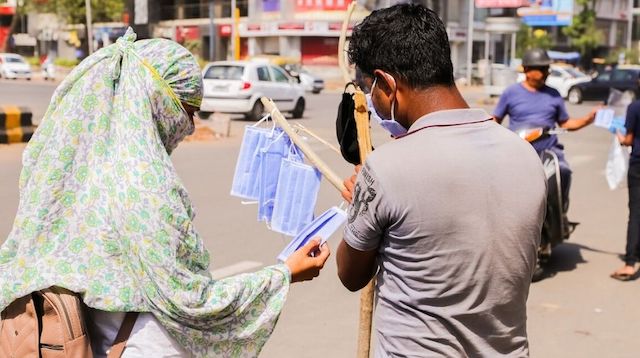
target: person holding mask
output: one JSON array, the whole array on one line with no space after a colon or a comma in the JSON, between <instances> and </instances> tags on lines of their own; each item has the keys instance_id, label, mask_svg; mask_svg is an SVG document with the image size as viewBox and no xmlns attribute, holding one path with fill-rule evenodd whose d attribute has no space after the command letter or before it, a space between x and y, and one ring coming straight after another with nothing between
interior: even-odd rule
<instances>
[{"instance_id":1,"label":"person holding mask","mask_svg":"<svg viewBox=\"0 0 640 358\"><path fill-rule=\"evenodd\" d=\"M564 100L558 91L544 84L549 74L549 67L552 62L544 49L531 49L524 54L522 63L526 77L525 81L509 86L501 96L493 114L495 120L500 124L508 114L509 118L509 129L514 131L539 127L553 130L556 126L572 131L580 129L592 123L600 106L595 108L586 116L579 118L570 118L565 107ZM550 150L555 153L559 161L563 207L563 217L566 223L563 227L569 229L567 214L569 207L569 195L571 183L572 172L564 154L564 147L558 140L557 135L552 134L530 143L540 156L544 150ZM565 231L564 235L568 237L570 233Z\"/></svg>"},{"instance_id":2,"label":"person holding mask","mask_svg":"<svg viewBox=\"0 0 640 358\"><path fill-rule=\"evenodd\" d=\"M398 357L527 356L526 303L536 259L545 207L546 181L541 162L530 145L508 130L496 124L485 110L469 108L454 83L450 49L445 26L435 12L417 4L401 4L373 12L354 28L348 51L350 60L362 73L371 93L372 109L382 120L399 125L396 139L379 146L368 156L359 173L346 181L343 197L350 202L348 220L337 254L338 276L347 289L356 292L376 277L375 339L374 356L379 357ZM527 185L527 196L520 195L522 185Z\"/></svg>"},{"instance_id":3,"label":"person holding mask","mask_svg":"<svg viewBox=\"0 0 640 358\"><path fill-rule=\"evenodd\" d=\"M615 279L623 281L632 280L636 273L635 266L640 256L640 147L640 101L636 100L628 106L625 123L625 133L616 130L616 135L620 143L624 146L632 146L627 176L629 217L628 221L626 247L624 260L625 262L624 266L613 272L610 276Z\"/></svg>"},{"instance_id":4,"label":"person holding mask","mask_svg":"<svg viewBox=\"0 0 640 358\"><path fill-rule=\"evenodd\" d=\"M238 275L215 281L209 273L209 254L193 224L194 212L189 196L174 168L169 156L181 140L194 131L193 115L199 108L202 98L202 80L200 67L191 53L177 43L162 39L135 41L136 36L130 28L116 43L91 55L73 70L56 90L44 118L23 154L23 168L20 178L20 203L11 233L0 249L0 312L18 298L52 286L63 287L80 295L87 306L93 350L97 357L106 356L126 312L140 312L122 357L257 356L274 328L286 298L290 283L313 279L318 275L329 255L329 248L315 240L292 255L285 263L267 267L257 272Z\"/></svg>"}]
</instances>

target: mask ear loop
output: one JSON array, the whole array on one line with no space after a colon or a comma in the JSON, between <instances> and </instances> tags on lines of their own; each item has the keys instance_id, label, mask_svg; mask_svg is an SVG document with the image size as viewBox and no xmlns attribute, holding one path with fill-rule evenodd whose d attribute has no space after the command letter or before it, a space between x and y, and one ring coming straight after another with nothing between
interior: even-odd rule
<instances>
[{"instance_id":1,"label":"mask ear loop","mask_svg":"<svg viewBox=\"0 0 640 358\"><path fill-rule=\"evenodd\" d=\"M287 159L292 160L293 156L295 155L295 158L301 158L302 160L302 157L296 145L291 141L289 148L289 152L287 158Z\"/></svg>"},{"instance_id":2,"label":"mask ear loop","mask_svg":"<svg viewBox=\"0 0 640 358\"><path fill-rule=\"evenodd\" d=\"M267 114L264 116L257 122L253 125L252 126L252 127L256 127L260 125L262 122L266 121L270 118L270 114Z\"/></svg>"}]
</instances>

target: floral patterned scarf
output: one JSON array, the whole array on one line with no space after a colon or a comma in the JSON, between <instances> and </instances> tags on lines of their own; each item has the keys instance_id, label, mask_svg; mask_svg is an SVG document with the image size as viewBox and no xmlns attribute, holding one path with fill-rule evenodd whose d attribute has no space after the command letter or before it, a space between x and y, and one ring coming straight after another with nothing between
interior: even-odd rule
<instances>
[{"instance_id":1,"label":"floral patterned scarf","mask_svg":"<svg viewBox=\"0 0 640 358\"><path fill-rule=\"evenodd\" d=\"M178 341L195 356L257 356L272 331L288 292L290 274L285 265L270 266L255 273L239 275L215 282L209 275L209 256L192 222L194 214L188 195L169 158L169 154L184 137L193 131L193 124L180 102L199 107L202 95L202 77L197 62L187 50L174 42L162 39L135 41L136 36L130 28L116 43L96 52L75 68L58 88L36 133L23 153L23 168L20 178L20 204L11 233L0 249L0 311L21 296L55 285L80 293L88 306L101 310L152 312Z\"/></svg>"}]
</instances>

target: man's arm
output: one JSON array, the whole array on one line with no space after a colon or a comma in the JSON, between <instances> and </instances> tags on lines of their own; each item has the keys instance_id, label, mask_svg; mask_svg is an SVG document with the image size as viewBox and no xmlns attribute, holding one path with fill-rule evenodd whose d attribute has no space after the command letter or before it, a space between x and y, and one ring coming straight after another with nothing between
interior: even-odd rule
<instances>
[{"instance_id":1,"label":"man's arm","mask_svg":"<svg viewBox=\"0 0 640 358\"><path fill-rule=\"evenodd\" d=\"M355 169L356 174L346 179L344 183L346 189L342 194L343 198L350 203L349 214L349 221L345 229L345 235L338 248L336 258L339 279L349 291L356 291L367 285L377 271L377 264L376 259L383 230L380 226L384 224L378 220L385 216L386 211L380 200L380 189L373 173L367 165L364 169L358 165Z\"/></svg>"},{"instance_id":2,"label":"man's arm","mask_svg":"<svg viewBox=\"0 0 640 358\"><path fill-rule=\"evenodd\" d=\"M625 135L618 131L617 130L616 134L619 141L621 145L626 146L630 146L633 144L634 138L634 133L630 132Z\"/></svg>"},{"instance_id":3,"label":"man's arm","mask_svg":"<svg viewBox=\"0 0 640 358\"><path fill-rule=\"evenodd\" d=\"M583 117L579 118L571 119L571 118L559 124L560 127L571 131L577 130L582 128L594 122L597 111L603 107L600 106L595 108L587 115Z\"/></svg>"},{"instance_id":4,"label":"man's arm","mask_svg":"<svg viewBox=\"0 0 640 358\"><path fill-rule=\"evenodd\" d=\"M377 250L365 251L360 251L350 247L343 239L338 248L336 260L338 271L338 275L343 285L349 290L353 292L361 289L366 286L369 281L373 278L377 270L376 258Z\"/></svg>"}]
</instances>

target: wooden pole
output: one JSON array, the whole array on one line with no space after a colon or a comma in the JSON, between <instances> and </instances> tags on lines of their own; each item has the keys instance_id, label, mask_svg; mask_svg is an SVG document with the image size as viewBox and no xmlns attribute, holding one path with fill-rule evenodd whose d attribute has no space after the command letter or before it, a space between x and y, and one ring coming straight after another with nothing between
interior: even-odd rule
<instances>
[{"instance_id":1,"label":"wooden pole","mask_svg":"<svg viewBox=\"0 0 640 358\"><path fill-rule=\"evenodd\" d=\"M360 301L360 309L359 330L357 358L370 358L370 353L372 322L374 298L375 279L373 279L361 290ZM360 152L361 163L365 162L366 158L372 151L372 147L370 134L369 117L365 94L359 88L354 92L355 110L354 110L357 132L358 143Z\"/></svg>"},{"instance_id":2,"label":"wooden pole","mask_svg":"<svg viewBox=\"0 0 640 358\"><path fill-rule=\"evenodd\" d=\"M375 281L373 278L361 292L360 301L360 307L359 328L357 350L357 358L369 358L370 354L372 323L374 294ZM365 95L356 83L353 97L355 104L354 115L356 123L357 137L360 155L361 163L365 162L366 158L372 151L370 132L368 108ZM345 84L353 81L345 61L344 50L345 52L346 35L349 23L357 2L353 1L350 5L343 23L338 47L339 63Z\"/></svg>"},{"instance_id":3,"label":"wooden pole","mask_svg":"<svg viewBox=\"0 0 640 358\"><path fill-rule=\"evenodd\" d=\"M315 153L304 139L297 134L295 130L287 121L278 109L274 102L266 97L262 97L261 101L266 111L272 115L272 119L285 131L291 140L305 155L309 162L315 166L339 192L346 190L342 178L332 171L328 165Z\"/></svg>"}]
</instances>

